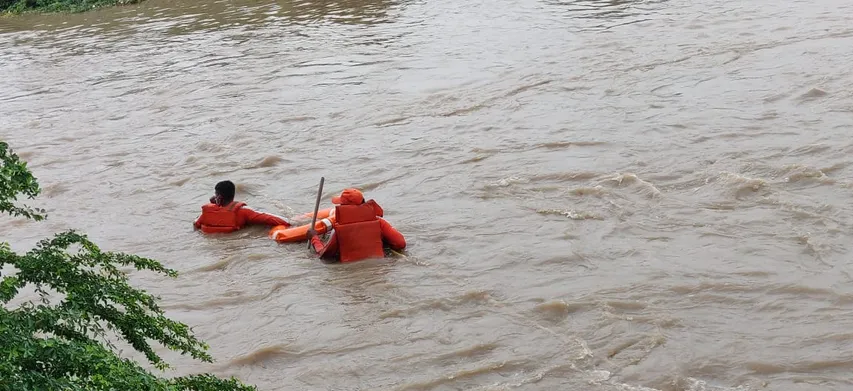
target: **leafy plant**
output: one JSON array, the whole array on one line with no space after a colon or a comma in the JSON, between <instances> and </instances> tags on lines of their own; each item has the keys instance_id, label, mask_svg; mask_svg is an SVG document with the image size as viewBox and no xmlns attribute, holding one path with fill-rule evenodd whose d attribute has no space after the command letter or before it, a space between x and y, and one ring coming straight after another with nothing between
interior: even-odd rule
<instances>
[{"instance_id":1,"label":"leafy plant","mask_svg":"<svg viewBox=\"0 0 853 391\"><path fill-rule=\"evenodd\" d=\"M0 271L9 266L16 268L15 274L0 275L0 381L0 390L158 390L216 391L225 390L249 391L257 388L245 385L234 379L222 379L206 374L168 379L154 375L132 360L119 357L107 337L108 330L145 355L150 363L162 370L170 367L154 351L149 341L155 341L170 349L206 362L212 362L207 345L195 337L187 325L167 318L157 304L158 298L130 285L127 276L119 267L132 267L139 271L147 270L175 277L177 273L154 260L122 253L104 252L84 235L71 230L57 234L52 238L40 241L35 248L24 254L14 253L8 243L0 243ZM38 183L23 161L9 149L8 143L0 141L0 158L3 164L0 174L0 211L38 221L45 218L44 211L14 204L21 193L32 200L41 192ZM33 287L41 299L38 303L26 302L16 308L10 308L10 302L26 287ZM58 303L50 303L53 295L62 296Z\"/></svg>"},{"instance_id":2,"label":"leafy plant","mask_svg":"<svg viewBox=\"0 0 853 391\"><path fill-rule=\"evenodd\" d=\"M19 157L10 150L6 142L0 141L0 160L2 160L2 166L0 169L0 212L5 212L13 216L22 216L39 221L45 219L44 210L33 210L32 208L24 206L19 207L14 205L14 201L16 201L19 194L25 195L30 199L34 199L41 191L36 179L32 174L27 167L26 162L21 161Z\"/></svg>"}]
</instances>

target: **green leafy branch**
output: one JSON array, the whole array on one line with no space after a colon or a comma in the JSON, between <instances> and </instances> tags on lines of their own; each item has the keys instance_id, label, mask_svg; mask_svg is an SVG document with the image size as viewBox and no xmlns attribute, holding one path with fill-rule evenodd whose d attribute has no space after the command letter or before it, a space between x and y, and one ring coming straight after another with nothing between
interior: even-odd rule
<instances>
[{"instance_id":1,"label":"green leafy branch","mask_svg":"<svg viewBox=\"0 0 853 391\"><path fill-rule=\"evenodd\" d=\"M42 220L46 217L45 210L35 209L25 206L16 206L14 203L17 199L19 195L24 195L30 199L34 199L41 191L36 179L27 167L26 162L21 161L18 155L13 153L6 142L0 140L0 160L2 160L2 167L0 167L0 212L5 212L15 217L21 216L38 221Z\"/></svg>"}]
</instances>

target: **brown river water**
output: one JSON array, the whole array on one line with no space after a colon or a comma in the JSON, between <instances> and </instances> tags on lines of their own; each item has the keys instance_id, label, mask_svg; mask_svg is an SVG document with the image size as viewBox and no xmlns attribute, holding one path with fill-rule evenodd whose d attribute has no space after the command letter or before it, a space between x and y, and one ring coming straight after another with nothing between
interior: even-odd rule
<instances>
[{"instance_id":1,"label":"brown river water","mask_svg":"<svg viewBox=\"0 0 853 391\"><path fill-rule=\"evenodd\" d=\"M265 390L853 390L853 217L853 48L853 2L834 0L796 1L473 1L320 0L311 2L150 0L141 4L69 16L30 16L0 19L0 136L29 161L45 191L34 204L49 209L50 219L40 224L4 219L0 233L20 251L61 229L80 228L106 249L153 257L182 273L177 280L134 274L135 283L161 296L168 315L193 325L218 361L209 365L166 354L178 368L168 375L206 371L238 377ZM238 182L238 197L256 208L290 216L311 210L320 176L326 176L325 201L345 187L358 186L385 208L387 219L407 236L408 256L343 266L321 264L300 244L278 245L259 227L222 237L202 237L191 225L219 179Z\"/></svg>"}]
</instances>

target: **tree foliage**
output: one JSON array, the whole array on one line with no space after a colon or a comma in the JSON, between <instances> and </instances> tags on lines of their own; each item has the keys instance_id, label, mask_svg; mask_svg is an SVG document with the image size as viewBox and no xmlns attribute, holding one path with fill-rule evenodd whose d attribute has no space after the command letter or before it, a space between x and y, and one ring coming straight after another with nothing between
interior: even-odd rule
<instances>
[{"instance_id":1,"label":"tree foliage","mask_svg":"<svg viewBox=\"0 0 853 391\"><path fill-rule=\"evenodd\" d=\"M14 253L8 243L0 243L0 271L15 268L14 273L0 276L0 390L92 390L182 390L207 391L232 390L247 391L256 389L233 379L222 379L206 374L168 379L155 376L134 361L118 356L108 338L108 332L120 338L145 356L158 369L170 368L155 352L149 341L156 342L170 349L206 362L212 362L205 343L197 339L187 325L167 318L157 304L158 298L130 285L126 274L120 268L131 267L139 271L151 271L174 277L178 274L154 260L128 254L103 251L84 235L72 230L57 234L52 238L40 241L35 248L23 254ZM0 179L0 210L14 216L40 220L44 218L44 211L15 205L19 194L35 199L40 190L36 179L17 155L10 151L7 143L0 141L0 157L3 163ZM20 291L32 287L41 299L37 302L25 302L16 308L11 308L10 303Z\"/></svg>"},{"instance_id":2,"label":"tree foliage","mask_svg":"<svg viewBox=\"0 0 853 391\"><path fill-rule=\"evenodd\" d=\"M16 217L21 216L39 221L44 220L43 210L35 210L26 206L16 206L14 201L17 201L19 195L24 195L30 199L34 199L41 191L36 179L27 167L26 162L20 160L20 158L10 150L6 142L0 141L0 160L2 160L2 167L0 167L0 212L4 212Z\"/></svg>"}]
</instances>

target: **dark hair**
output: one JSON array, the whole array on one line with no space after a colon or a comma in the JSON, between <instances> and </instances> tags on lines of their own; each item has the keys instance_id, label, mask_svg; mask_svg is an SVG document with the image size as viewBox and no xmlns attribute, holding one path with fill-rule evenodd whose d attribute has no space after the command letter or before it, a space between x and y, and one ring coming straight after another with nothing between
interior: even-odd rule
<instances>
[{"instance_id":1,"label":"dark hair","mask_svg":"<svg viewBox=\"0 0 853 391\"><path fill-rule=\"evenodd\" d=\"M221 196L223 204L226 205L234 200L236 188L233 182L226 180L227 181L222 181L216 184L215 191L217 195Z\"/></svg>"}]
</instances>

